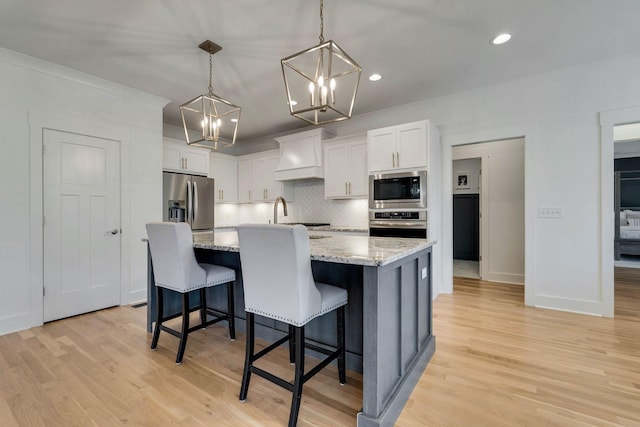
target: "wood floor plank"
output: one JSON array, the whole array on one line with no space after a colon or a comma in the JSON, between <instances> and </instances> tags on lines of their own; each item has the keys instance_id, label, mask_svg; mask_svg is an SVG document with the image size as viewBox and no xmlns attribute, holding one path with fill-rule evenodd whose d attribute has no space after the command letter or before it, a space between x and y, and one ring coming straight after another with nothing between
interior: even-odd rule
<instances>
[{"instance_id":1,"label":"wood floor plank","mask_svg":"<svg viewBox=\"0 0 640 427\"><path fill-rule=\"evenodd\" d=\"M518 425L598 426L640 425L640 270L616 269L616 317L612 319L524 307L524 287L485 282L475 279L455 279L453 295L440 295L434 305L434 329L437 340L437 350L399 419L397 426L432 425Z\"/></svg>"},{"instance_id":2,"label":"wood floor plank","mask_svg":"<svg viewBox=\"0 0 640 427\"><path fill-rule=\"evenodd\" d=\"M437 350L398 420L397 426L640 426L640 270L616 269L616 318L608 319L523 306L524 287L455 278L453 295L440 295L434 303L434 332L437 338ZM5 426L221 426L281 426L287 423L291 394L254 374L246 403L238 400L244 354L244 335L240 333L236 341L229 340L227 328L217 324L190 336L183 364L174 365L178 339L162 333L157 351L150 351L150 335L145 331L146 309L119 307L49 323L40 327L0 337L0 425ZM298 426L356 426L356 415L362 405L362 376L348 371L346 386L338 386L336 367L330 366L305 384ZM287 378L293 373L284 347L259 362Z\"/></svg>"}]
</instances>

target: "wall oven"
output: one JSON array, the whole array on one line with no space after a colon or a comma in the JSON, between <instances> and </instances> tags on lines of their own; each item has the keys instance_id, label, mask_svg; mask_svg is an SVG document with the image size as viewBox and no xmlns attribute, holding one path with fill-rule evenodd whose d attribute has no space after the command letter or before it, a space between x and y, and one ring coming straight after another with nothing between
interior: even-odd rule
<instances>
[{"instance_id":1,"label":"wall oven","mask_svg":"<svg viewBox=\"0 0 640 427\"><path fill-rule=\"evenodd\" d=\"M427 238L427 210L403 211L383 211L369 210L369 235L380 237L413 238Z\"/></svg>"},{"instance_id":2,"label":"wall oven","mask_svg":"<svg viewBox=\"0 0 640 427\"><path fill-rule=\"evenodd\" d=\"M369 209L427 209L427 171L415 171L409 172L385 174L374 174L369 176Z\"/></svg>"}]
</instances>

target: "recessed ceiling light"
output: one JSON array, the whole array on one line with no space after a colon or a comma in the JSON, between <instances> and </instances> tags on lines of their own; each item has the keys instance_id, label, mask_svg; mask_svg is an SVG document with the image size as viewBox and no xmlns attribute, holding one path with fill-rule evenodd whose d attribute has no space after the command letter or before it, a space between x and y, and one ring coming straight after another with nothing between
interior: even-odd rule
<instances>
[{"instance_id":1,"label":"recessed ceiling light","mask_svg":"<svg viewBox=\"0 0 640 427\"><path fill-rule=\"evenodd\" d=\"M370 75L369 80L372 81L378 81L383 77L379 74L377 73L373 73L375 74Z\"/></svg>"},{"instance_id":2,"label":"recessed ceiling light","mask_svg":"<svg viewBox=\"0 0 640 427\"><path fill-rule=\"evenodd\" d=\"M235 123L239 121L238 120L237 118L233 118L231 119L230 120L230 121Z\"/></svg>"},{"instance_id":3,"label":"recessed ceiling light","mask_svg":"<svg viewBox=\"0 0 640 427\"><path fill-rule=\"evenodd\" d=\"M511 36L511 35L507 33L504 33L497 36L493 39L492 44L497 45L503 44L510 40Z\"/></svg>"}]
</instances>

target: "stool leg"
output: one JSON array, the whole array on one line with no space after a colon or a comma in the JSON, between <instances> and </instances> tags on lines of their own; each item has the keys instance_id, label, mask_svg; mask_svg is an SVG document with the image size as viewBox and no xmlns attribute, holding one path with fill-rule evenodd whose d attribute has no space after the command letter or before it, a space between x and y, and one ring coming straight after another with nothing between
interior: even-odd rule
<instances>
[{"instance_id":1,"label":"stool leg","mask_svg":"<svg viewBox=\"0 0 640 427\"><path fill-rule=\"evenodd\" d=\"M305 337L304 330L304 326L299 327L294 327L295 331L295 375L292 400L289 423L289 427L294 427L297 425L297 421L300 405L303 385L304 367L305 345L304 341Z\"/></svg>"},{"instance_id":2,"label":"stool leg","mask_svg":"<svg viewBox=\"0 0 640 427\"><path fill-rule=\"evenodd\" d=\"M227 309L229 319L228 320L230 339L234 341L236 337L235 332L235 321L234 298L234 281L227 283L227 297L228 311Z\"/></svg>"},{"instance_id":3,"label":"stool leg","mask_svg":"<svg viewBox=\"0 0 640 427\"><path fill-rule=\"evenodd\" d=\"M337 325L338 349L339 353L338 358L338 362L339 380L341 385L344 385L346 383L345 360L345 305L339 307L337 311Z\"/></svg>"},{"instance_id":4,"label":"stool leg","mask_svg":"<svg viewBox=\"0 0 640 427\"><path fill-rule=\"evenodd\" d=\"M243 376L239 400L243 402L246 400L247 396L251 373L251 369L253 365L255 335L254 328L254 314L247 312L246 315L246 352Z\"/></svg>"},{"instance_id":5,"label":"stool leg","mask_svg":"<svg viewBox=\"0 0 640 427\"><path fill-rule=\"evenodd\" d=\"M176 359L176 364L181 364L186 346L188 334L189 324L189 294L190 293L186 292L182 294L183 305L182 308L182 327L179 347L178 352Z\"/></svg>"},{"instance_id":6,"label":"stool leg","mask_svg":"<svg viewBox=\"0 0 640 427\"><path fill-rule=\"evenodd\" d=\"M159 338L160 331L162 323L163 315L163 288L156 285L156 318L155 327L154 331L151 345L151 349L156 349Z\"/></svg>"},{"instance_id":7,"label":"stool leg","mask_svg":"<svg viewBox=\"0 0 640 427\"><path fill-rule=\"evenodd\" d=\"M295 364L295 335L294 337L295 332L294 327L293 325L289 325L289 352L290 364Z\"/></svg>"},{"instance_id":8,"label":"stool leg","mask_svg":"<svg viewBox=\"0 0 640 427\"><path fill-rule=\"evenodd\" d=\"M206 309L207 308L206 301L206 288L201 288L200 291L200 298L201 302L200 309L200 318L201 324L203 328L206 327L207 316Z\"/></svg>"}]
</instances>

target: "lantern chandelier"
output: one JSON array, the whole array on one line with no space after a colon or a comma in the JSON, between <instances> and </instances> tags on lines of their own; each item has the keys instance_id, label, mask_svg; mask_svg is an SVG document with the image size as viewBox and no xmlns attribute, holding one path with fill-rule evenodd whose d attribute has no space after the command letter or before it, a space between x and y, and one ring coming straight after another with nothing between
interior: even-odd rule
<instances>
[{"instance_id":1,"label":"lantern chandelier","mask_svg":"<svg viewBox=\"0 0 640 427\"><path fill-rule=\"evenodd\" d=\"M320 44L285 58L281 62L290 114L312 124L316 125L348 119L351 117L362 69L353 59L332 40L325 42L323 34L323 0L320 0Z\"/></svg>"},{"instance_id":2,"label":"lantern chandelier","mask_svg":"<svg viewBox=\"0 0 640 427\"><path fill-rule=\"evenodd\" d=\"M213 93L212 78L212 55L221 50L220 46L213 42L207 40L199 45L201 49L209 53L209 81L208 92L193 99L180 106L181 113L187 144L208 148L217 149L219 145L233 145L235 142L240 115L242 108ZM222 132L231 133L231 128L234 132L230 143L220 138ZM190 138L190 130L195 133L196 128L199 133L198 138Z\"/></svg>"}]
</instances>

